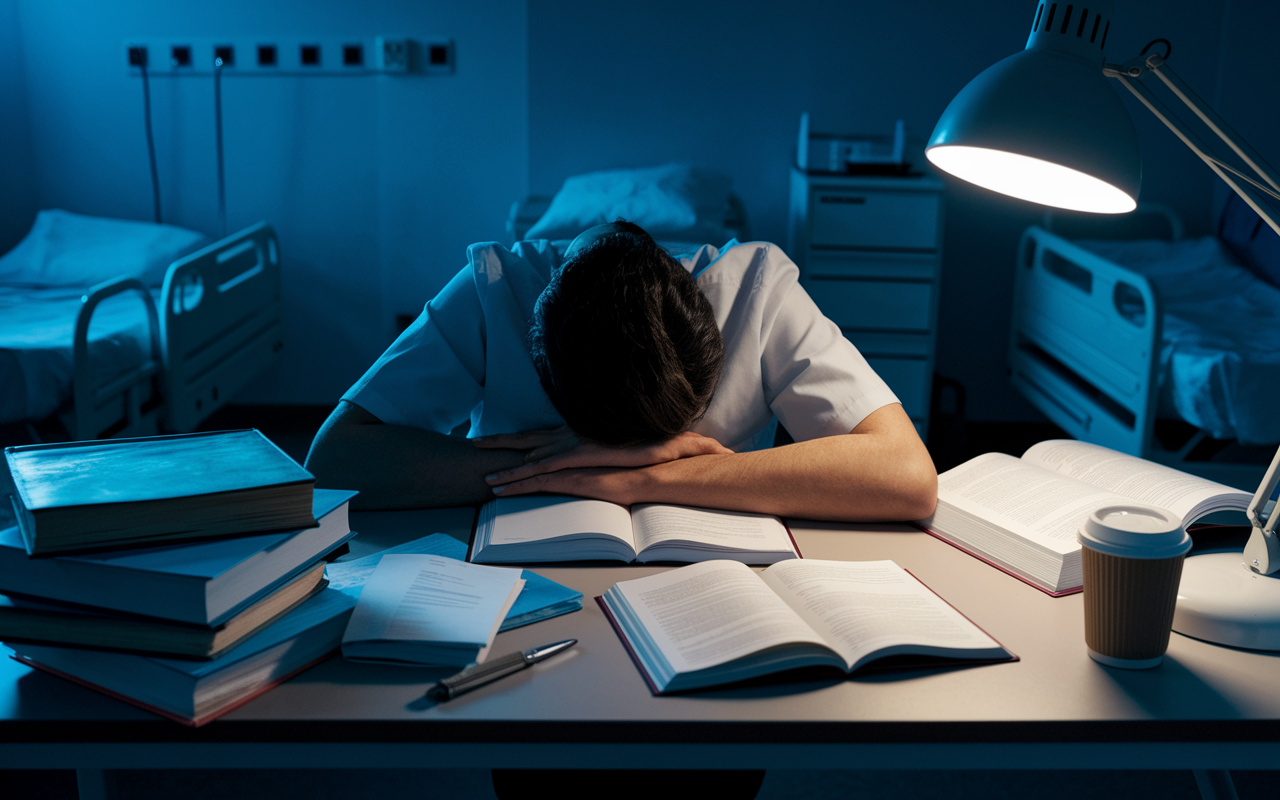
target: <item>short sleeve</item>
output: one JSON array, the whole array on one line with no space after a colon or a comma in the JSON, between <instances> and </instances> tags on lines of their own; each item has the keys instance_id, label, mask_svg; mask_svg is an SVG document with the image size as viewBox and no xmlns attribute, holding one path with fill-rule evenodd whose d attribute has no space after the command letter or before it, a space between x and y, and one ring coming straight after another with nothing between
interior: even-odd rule
<instances>
[{"instance_id":1,"label":"short sleeve","mask_svg":"<svg viewBox=\"0 0 1280 800\"><path fill-rule=\"evenodd\" d=\"M472 270L468 267L459 272L436 297L431 300L417 319L343 396L373 414L386 423L421 428L447 434L467 420L472 410L482 401L485 370L485 321Z\"/></svg>"},{"instance_id":2,"label":"short sleeve","mask_svg":"<svg viewBox=\"0 0 1280 800\"><path fill-rule=\"evenodd\" d=\"M787 269L772 271L762 319L761 368L766 402L794 439L799 441L846 433L853 429L875 410L900 401L833 322L825 317L798 281L798 270L787 260Z\"/></svg>"}]
</instances>

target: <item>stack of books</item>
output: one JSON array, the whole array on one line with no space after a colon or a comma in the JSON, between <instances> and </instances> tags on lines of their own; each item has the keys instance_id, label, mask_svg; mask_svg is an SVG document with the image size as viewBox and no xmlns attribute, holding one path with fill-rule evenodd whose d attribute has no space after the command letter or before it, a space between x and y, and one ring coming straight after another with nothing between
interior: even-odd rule
<instances>
[{"instance_id":1,"label":"stack of books","mask_svg":"<svg viewBox=\"0 0 1280 800\"><path fill-rule=\"evenodd\" d=\"M14 486L12 501L17 525L0 528L0 638L22 661L189 724L201 724L241 704L336 651L349 608L342 592L326 593L325 562L352 537L346 508L356 492L314 489L314 477L255 430L6 448L5 455Z\"/></svg>"}]
</instances>

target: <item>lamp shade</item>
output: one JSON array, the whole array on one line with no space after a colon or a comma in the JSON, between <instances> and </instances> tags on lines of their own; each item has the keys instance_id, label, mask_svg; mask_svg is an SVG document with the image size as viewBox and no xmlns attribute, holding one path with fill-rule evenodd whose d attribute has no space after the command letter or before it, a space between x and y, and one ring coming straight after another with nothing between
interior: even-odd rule
<instances>
[{"instance_id":1,"label":"lamp shade","mask_svg":"<svg viewBox=\"0 0 1280 800\"><path fill-rule=\"evenodd\" d=\"M1109 27L1109 8L1092 20L1086 9L1078 22L1070 17L1071 6L1055 15L1057 4L1042 3L1026 49L1001 61L979 74L955 96L937 123L925 152L931 163L939 169L993 191L1054 207L1101 213L1124 213L1135 209L1141 181L1141 168L1136 131L1128 112L1102 72L1102 50L1096 36L1097 23L1105 19Z\"/></svg>"}]
</instances>

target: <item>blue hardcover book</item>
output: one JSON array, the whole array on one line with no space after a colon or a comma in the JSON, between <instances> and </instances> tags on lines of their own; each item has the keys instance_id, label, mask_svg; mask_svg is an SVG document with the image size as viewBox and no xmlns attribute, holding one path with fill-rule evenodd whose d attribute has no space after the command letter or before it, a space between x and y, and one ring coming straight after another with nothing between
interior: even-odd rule
<instances>
[{"instance_id":1,"label":"blue hardcover book","mask_svg":"<svg viewBox=\"0 0 1280 800\"><path fill-rule=\"evenodd\" d=\"M351 538L346 505L357 492L319 489L314 490L311 513L321 521L316 528L195 543L29 559L16 526L0 530L0 593L21 594L200 625L218 626Z\"/></svg>"},{"instance_id":2,"label":"blue hardcover book","mask_svg":"<svg viewBox=\"0 0 1280 800\"><path fill-rule=\"evenodd\" d=\"M361 590L383 555L394 553L429 553L450 556L466 546L446 534L435 534L359 559L327 565L328 587L258 634L218 658L202 662L119 653L30 644L12 645L18 660L189 725L198 726L229 712L338 650L349 617L356 604ZM561 599L576 594L578 608L583 594L526 571L524 575L558 588ZM518 612L514 606L508 620Z\"/></svg>"},{"instance_id":3,"label":"blue hardcover book","mask_svg":"<svg viewBox=\"0 0 1280 800\"><path fill-rule=\"evenodd\" d=\"M16 490L13 503L28 554L35 556L131 546L146 546L302 528L317 524L310 510L314 477L255 429L125 439L47 444L5 448L5 454Z\"/></svg>"}]
</instances>

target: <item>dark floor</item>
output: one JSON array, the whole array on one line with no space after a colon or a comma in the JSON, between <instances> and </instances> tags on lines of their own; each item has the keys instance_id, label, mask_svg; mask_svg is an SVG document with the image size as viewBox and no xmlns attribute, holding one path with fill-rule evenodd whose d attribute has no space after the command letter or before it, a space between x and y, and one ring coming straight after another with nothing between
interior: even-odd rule
<instances>
[{"instance_id":1,"label":"dark floor","mask_svg":"<svg viewBox=\"0 0 1280 800\"><path fill-rule=\"evenodd\" d=\"M1095 797L1172 800L1193 800L1200 797L1191 771L1120 771L1074 770L1053 771L833 770L828 771L770 770L758 797L762 800L861 798L956 798L1066 800ZM409 800L413 798L457 798L464 800L494 797L488 772L481 770L182 770L126 770L115 773L116 800L156 800L171 798L195 800L249 800L256 797L277 800ZM1065 436L1051 423L969 423L937 415L929 444L940 472L984 452L996 451L1019 455L1037 441ZM299 462L304 461L311 440L331 409L318 407L228 406L210 417L201 429L210 430L256 427ZM68 800L77 796L74 772L45 770L0 770L0 798L31 800ZM1232 773L1241 800L1280 798L1280 772L1241 772ZM48 421L36 431L14 426L0 427L0 445L24 444L40 438L58 440L57 425ZM615 793L602 790L602 798Z\"/></svg>"},{"instance_id":2,"label":"dark floor","mask_svg":"<svg viewBox=\"0 0 1280 800\"><path fill-rule=\"evenodd\" d=\"M1197 800L1200 796L1191 771L1111 771L1059 770L963 771L926 769L910 771L893 770L769 771L758 796L759 800L923 799L976 800L1079 800L1083 798L1125 798L1129 800ZM116 800L256 800L412 800L434 798L485 800L495 797L487 770L184 770L127 770L116 773ZM17 800L71 800L77 796L73 771L19 771L0 771L0 796ZM1280 772L1238 771L1232 774L1240 800L1263 800L1280 797ZM602 787L601 798L627 795Z\"/></svg>"}]
</instances>

